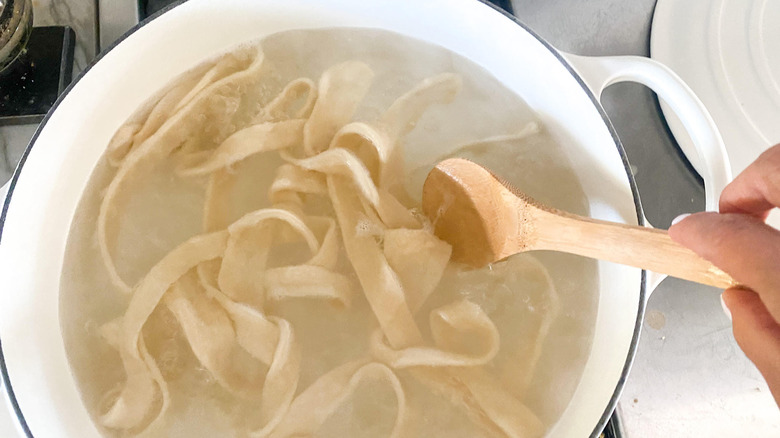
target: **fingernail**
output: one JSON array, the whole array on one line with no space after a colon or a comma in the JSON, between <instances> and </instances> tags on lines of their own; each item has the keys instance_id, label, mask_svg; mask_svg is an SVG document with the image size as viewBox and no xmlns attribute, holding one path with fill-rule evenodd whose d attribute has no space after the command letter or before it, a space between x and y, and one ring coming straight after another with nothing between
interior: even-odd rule
<instances>
[{"instance_id":1,"label":"fingernail","mask_svg":"<svg viewBox=\"0 0 780 438\"><path fill-rule=\"evenodd\" d=\"M691 215L689 214L691 213L686 213L678 216L672 220L671 225L674 225L680 222L684 219Z\"/></svg>"},{"instance_id":2,"label":"fingernail","mask_svg":"<svg viewBox=\"0 0 780 438\"><path fill-rule=\"evenodd\" d=\"M720 295L720 300L722 308L724 312L724 313L731 322L732 320L732 316L730 311L723 298L723 294Z\"/></svg>"}]
</instances>

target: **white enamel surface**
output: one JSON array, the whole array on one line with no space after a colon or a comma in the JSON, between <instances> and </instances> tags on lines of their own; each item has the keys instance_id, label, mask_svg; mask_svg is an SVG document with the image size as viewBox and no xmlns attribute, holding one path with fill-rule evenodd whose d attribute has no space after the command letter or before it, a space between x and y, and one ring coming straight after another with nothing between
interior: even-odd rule
<instances>
[{"instance_id":1,"label":"white enamel surface","mask_svg":"<svg viewBox=\"0 0 780 438\"><path fill-rule=\"evenodd\" d=\"M7 438L16 438L25 436L18 430L18 425L15 421L11 411L10 403L5 394L5 390L4 385L0 382L0 388L4 393L0 396L3 400L0 403L0 436Z\"/></svg>"},{"instance_id":2,"label":"white enamel surface","mask_svg":"<svg viewBox=\"0 0 780 438\"><path fill-rule=\"evenodd\" d=\"M0 338L17 399L35 437L98 437L81 403L67 363L58 321L58 290L64 250L72 216L91 171L116 128L159 87L204 59L237 44L286 29L332 26L355 26L384 28L442 45L480 64L528 101L558 140L569 147L570 158L589 198L593 217L636 224L636 212L626 173L615 143L595 106L576 80L554 55L521 27L488 7L472 0L372 0L334 0L325 3L314 0L228 0L224 1L190 0L135 33L104 57L71 91L43 129L28 158L15 189L0 244L0 275L7 283L0 296ZM639 306L640 270L599 262L601 289L592 354L569 408L549 436L570 437L589 435L604 411L618 383L628 353Z\"/></svg>"},{"instance_id":3,"label":"white enamel surface","mask_svg":"<svg viewBox=\"0 0 780 438\"><path fill-rule=\"evenodd\" d=\"M732 178L730 160L718 128L705 106L681 78L663 64L647 58L632 56L606 57L585 57L569 54L563 54L574 67L594 94L599 97L608 86L620 82L638 82L655 91L686 136L689 141L681 143L681 147L686 156L703 178L705 186L705 208L710 211L717 211L720 194ZM667 275L651 272L647 272L648 297ZM651 226L645 218L645 226Z\"/></svg>"},{"instance_id":4,"label":"white enamel surface","mask_svg":"<svg viewBox=\"0 0 780 438\"><path fill-rule=\"evenodd\" d=\"M626 81L640 83L655 91L675 115L681 127L692 141L681 145L683 151L691 163L703 178L705 186L706 210L717 211L719 195L731 179L731 170L727 153L719 131L708 111L694 93L676 74L663 64L647 58L633 56L611 57L584 57L567 54L567 58L575 67L595 94L600 96L604 89L613 84Z\"/></svg>"},{"instance_id":5,"label":"white enamel surface","mask_svg":"<svg viewBox=\"0 0 780 438\"><path fill-rule=\"evenodd\" d=\"M707 107L720 130L730 157L733 174L737 175L769 147L780 142L780 35L780 2L773 0L701 0L695 1L659 0L654 13L651 37L651 57L666 64L687 82ZM662 105L662 109L679 144L687 144L691 141L680 122L667 105ZM776 211L768 222L780 229L780 213Z\"/></svg>"}]
</instances>

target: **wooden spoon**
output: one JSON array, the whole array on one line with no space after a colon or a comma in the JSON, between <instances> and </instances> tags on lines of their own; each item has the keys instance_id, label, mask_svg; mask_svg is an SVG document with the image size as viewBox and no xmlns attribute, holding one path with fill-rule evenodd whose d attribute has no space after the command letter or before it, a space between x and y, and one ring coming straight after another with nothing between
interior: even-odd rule
<instances>
[{"instance_id":1,"label":"wooden spoon","mask_svg":"<svg viewBox=\"0 0 780 438\"><path fill-rule=\"evenodd\" d=\"M433 224L435 235L453 245L453 260L480 267L520 252L535 250L554 250L619 263L721 288L737 286L736 281L727 274L690 250L672 241L666 231L609 222L579 216L542 205L514 188L508 187L483 167L464 159L449 159L439 163L429 174L423 186L423 211Z\"/></svg>"}]
</instances>

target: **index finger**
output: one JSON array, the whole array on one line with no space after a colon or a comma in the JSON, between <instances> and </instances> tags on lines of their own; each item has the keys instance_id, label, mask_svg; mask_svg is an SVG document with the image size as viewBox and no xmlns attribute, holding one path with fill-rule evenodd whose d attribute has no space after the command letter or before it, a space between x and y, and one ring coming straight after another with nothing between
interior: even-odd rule
<instances>
[{"instance_id":1,"label":"index finger","mask_svg":"<svg viewBox=\"0 0 780 438\"><path fill-rule=\"evenodd\" d=\"M761 154L757 160L750 165L725 188L721 195L719 208L721 213L734 213L747 214L764 219L773 208L780 207L780 143Z\"/></svg>"}]
</instances>

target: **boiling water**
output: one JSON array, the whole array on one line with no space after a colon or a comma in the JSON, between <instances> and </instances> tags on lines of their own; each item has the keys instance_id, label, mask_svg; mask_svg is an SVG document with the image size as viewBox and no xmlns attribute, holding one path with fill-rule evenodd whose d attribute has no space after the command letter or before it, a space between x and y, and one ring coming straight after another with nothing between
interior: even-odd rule
<instances>
[{"instance_id":1,"label":"boiling water","mask_svg":"<svg viewBox=\"0 0 780 438\"><path fill-rule=\"evenodd\" d=\"M528 194L548 205L587 216L589 205L563 150L535 121L534 115L524 102L478 66L446 50L386 32L359 28L285 32L262 41L267 61L261 87L246 92L259 103L266 101L287 81L304 75L316 80L326 68L344 60L357 59L369 64L378 75L356 119L372 120L397 97L425 77L442 72L454 72L463 76L464 89L451 105L433 107L405 140L407 190L418 203L424 177L436 161L447 156L463 156L486 166ZM549 305L542 279L514 267L525 257L534 257L543 263L558 293L561 307L546 339L529 387L519 397L549 427L559 418L574 391L590 347L598 295L595 263L573 256L542 252L522 256L473 272L451 264L438 287L417 315L417 323L425 336L429 311L463 296L482 307L500 331L502 350L488 369L505 381L513 380L511 345L526 345ZM115 173L103 158L93 173L72 223L62 277L60 307L62 326L70 363L85 404L96 420L125 378L119 355L100 338L97 328L125 312L127 298L113 288L100 260L94 224L103 192ZM183 437L244 436L257 402L238 401L218 386L191 353L171 314L159 307L147 323L144 338L170 386L173 402L159 436ZM200 232L205 180L183 180L172 175L173 164L164 162L144 176L123 208L116 251L120 273L133 284L173 247ZM367 353L368 334L377 322L360 293L349 310L311 300L290 300L275 304L269 311L290 321L301 344L303 357L298 393L331 368ZM386 436L392 427L395 403L391 389L365 381L354 395L329 418L319 432L323 436ZM403 380L413 421L420 436L485 436L459 409L410 378ZM268 205L265 195L281 159L275 154L263 154L239 163L234 171L240 176L233 199L232 218ZM517 133L526 128L526 135L479 143L479 139ZM121 435L104 429L106 436Z\"/></svg>"}]
</instances>

